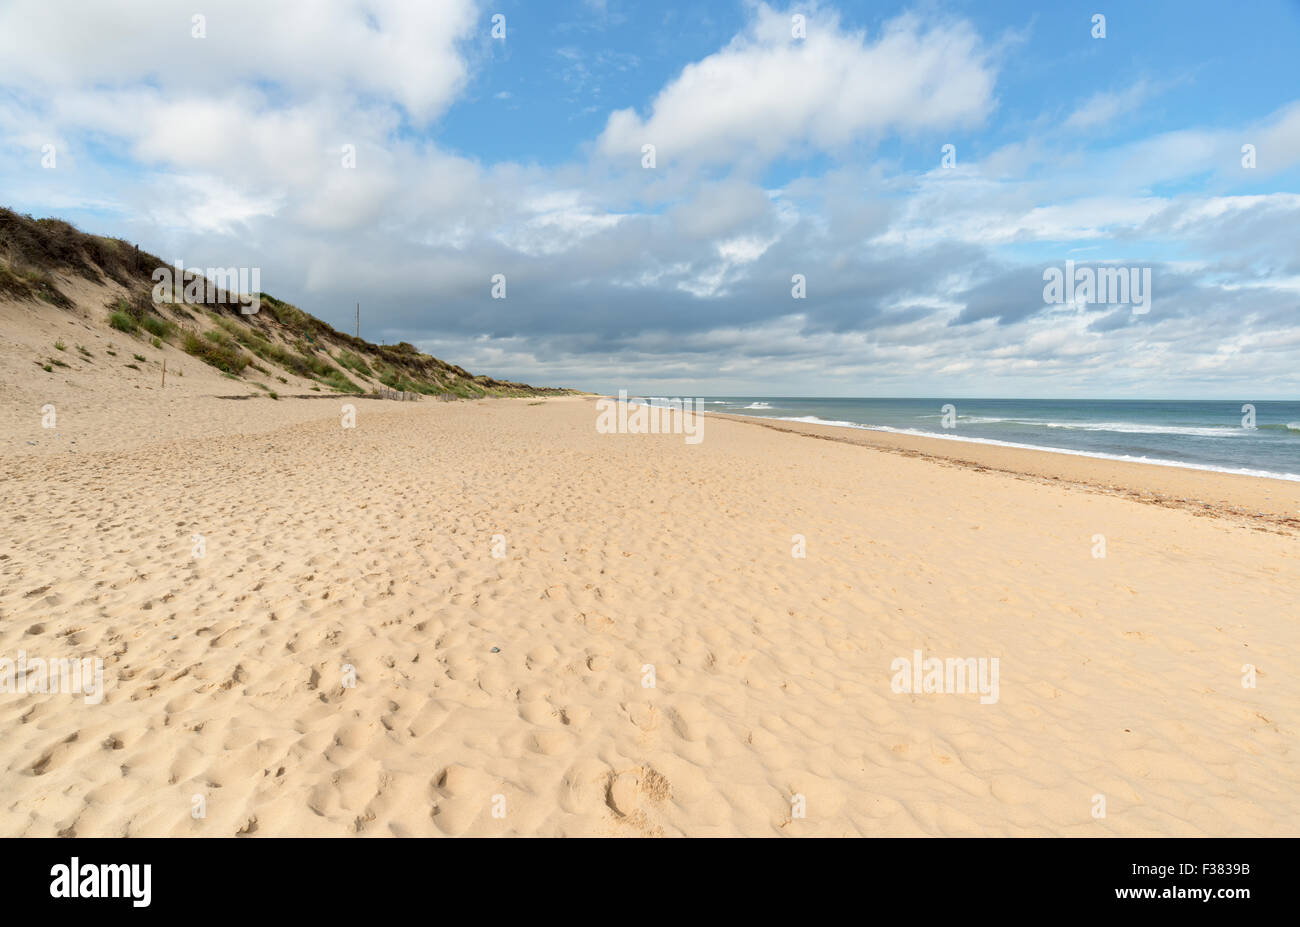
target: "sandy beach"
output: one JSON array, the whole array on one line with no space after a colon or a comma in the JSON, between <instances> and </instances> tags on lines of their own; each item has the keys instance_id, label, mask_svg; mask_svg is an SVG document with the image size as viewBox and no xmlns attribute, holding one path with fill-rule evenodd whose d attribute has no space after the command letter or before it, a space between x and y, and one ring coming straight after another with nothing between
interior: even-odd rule
<instances>
[{"instance_id":1,"label":"sandy beach","mask_svg":"<svg viewBox=\"0 0 1300 927\"><path fill-rule=\"evenodd\" d=\"M221 376L193 361L166 391L142 371L138 388L103 394L71 376L4 391L0 540L0 656L102 657L105 689L97 705L70 694L7 693L0 697L0 832L9 835L1246 835L1299 833L1300 627L1294 617L1300 484L885 436L833 434L710 417L696 446L675 435L598 435L591 398L402 403L346 397L223 400ZM996 701L971 693L895 692L893 662L923 656L999 660ZM41 428L42 402L58 406L58 428ZM355 406L355 428L340 427L343 403Z\"/></svg>"}]
</instances>

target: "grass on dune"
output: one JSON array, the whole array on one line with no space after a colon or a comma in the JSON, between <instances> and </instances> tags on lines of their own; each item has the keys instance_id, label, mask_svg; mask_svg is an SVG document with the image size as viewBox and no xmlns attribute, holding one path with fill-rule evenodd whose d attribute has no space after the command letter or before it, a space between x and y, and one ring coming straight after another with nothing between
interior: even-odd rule
<instances>
[{"instance_id":1,"label":"grass on dune","mask_svg":"<svg viewBox=\"0 0 1300 927\"><path fill-rule=\"evenodd\" d=\"M188 331L185 335L182 347L186 352L221 371L228 374L239 375L249 363L249 359L240 348L229 339L214 331L209 331L202 337Z\"/></svg>"}]
</instances>

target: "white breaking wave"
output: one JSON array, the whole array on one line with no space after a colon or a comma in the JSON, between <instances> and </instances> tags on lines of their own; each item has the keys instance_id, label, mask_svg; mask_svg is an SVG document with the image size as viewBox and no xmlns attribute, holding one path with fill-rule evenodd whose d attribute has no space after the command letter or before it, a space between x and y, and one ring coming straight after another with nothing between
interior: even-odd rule
<instances>
[{"instance_id":1,"label":"white breaking wave","mask_svg":"<svg viewBox=\"0 0 1300 927\"><path fill-rule=\"evenodd\" d=\"M1183 426L1126 422L1104 422L1094 423L1072 422L1059 422L1050 420L972 416L959 416L957 420L961 424L986 424L1003 423L1071 430L1100 431L1140 434L1163 434L1229 438L1245 436L1249 430L1232 425L1218 426ZM937 416L923 416L929 418Z\"/></svg>"},{"instance_id":2,"label":"white breaking wave","mask_svg":"<svg viewBox=\"0 0 1300 927\"><path fill-rule=\"evenodd\" d=\"M776 420L799 422L811 424L829 425L840 427L847 427L871 430L871 426L862 425L858 423L843 421L829 420L825 420L813 415L798 417L772 417Z\"/></svg>"},{"instance_id":3,"label":"white breaking wave","mask_svg":"<svg viewBox=\"0 0 1300 927\"><path fill-rule=\"evenodd\" d=\"M1190 426L1156 425L1122 422L1082 423L1067 423L1045 422L1046 427L1079 430L1143 434L1167 434L1225 438L1240 437L1246 435L1248 430L1233 426Z\"/></svg>"}]
</instances>

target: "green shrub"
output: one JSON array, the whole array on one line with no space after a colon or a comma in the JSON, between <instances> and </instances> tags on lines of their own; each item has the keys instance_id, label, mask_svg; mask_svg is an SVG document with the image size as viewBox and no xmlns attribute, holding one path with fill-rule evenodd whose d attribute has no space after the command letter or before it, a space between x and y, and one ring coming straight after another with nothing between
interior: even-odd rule
<instances>
[{"instance_id":1,"label":"green shrub","mask_svg":"<svg viewBox=\"0 0 1300 927\"><path fill-rule=\"evenodd\" d=\"M330 373L319 377L320 381L325 385L338 392L353 393L361 393L365 391L353 382L340 370L332 367Z\"/></svg>"},{"instance_id":2,"label":"green shrub","mask_svg":"<svg viewBox=\"0 0 1300 927\"><path fill-rule=\"evenodd\" d=\"M138 330L138 326L134 318L125 312L115 311L109 315L109 323L111 327L128 334L134 334Z\"/></svg>"},{"instance_id":3,"label":"green shrub","mask_svg":"<svg viewBox=\"0 0 1300 927\"><path fill-rule=\"evenodd\" d=\"M61 340L55 340L54 347L58 350L62 351L66 351L66 344Z\"/></svg>"},{"instance_id":4,"label":"green shrub","mask_svg":"<svg viewBox=\"0 0 1300 927\"><path fill-rule=\"evenodd\" d=\"M287 349L266 339L248 327L213 313L212 318L222 331L213 330L206 334L214 340L224 339L228 344L231 338L246 347L259 357L277 365L301 377L328 380L340 374L337 368L315 354L309 342L301 338L296 340L297 351Z\"/></svg>"},{"instance_id":5,"label":"green shrub","mask_svg":"<svg viewBox=\"0 0 1300 927\"><path fill-rule=\"evenodd\" d=\"M249 359L242 351L219 332L209 331L202 337L186 332L182 347L186 352L227 374L237 375L249 364Z\"/></svg>"},{"instance_id":6,"label":"green shrub","mask_svg":"<svg viewBox=\"0 0 1300 927\"><path fill-rule=\"evenodd\" d=\"M336 358L341 366L368 377L373 377L374 375L372 371L363 358L356 354L343 349Z\"/></svg>"},{"instance_id":7,"label":"green shrub","mask_svg":"<svg viewBox=\"0 0 1300 927\"><path fill-rule=\"evenodd\" d=\"M161 339L169 337L173 329L173 325L166 320L156 316L148 316L142 321L142 326L151 334L157 338Z\"/></svg>"}]
</instances>

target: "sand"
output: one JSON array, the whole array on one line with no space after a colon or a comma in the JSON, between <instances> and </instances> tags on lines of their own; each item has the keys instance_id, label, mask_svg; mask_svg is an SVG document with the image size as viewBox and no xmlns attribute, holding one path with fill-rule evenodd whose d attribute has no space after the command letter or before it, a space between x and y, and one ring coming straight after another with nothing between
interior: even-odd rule
<instances>
[{"instance_id":1,"label":"sand","mask_svg":"<svg viewBox=\"0 0 1300 927\"><path fill-rule=\"evenodd\" d=\"M589 401L398 404L359 400L356 429L341 429L336 400L239 402L247 433L157 440L124 450L112 421L77 422L78 454L37 449L5 455L0 655L103 656L108 691L98 706L68 694L10 694L1 698L0 833L45 835L422 834L1293 834L1300 830L1300 770L1292 757L1297 716L1294 537L1120 498L717 420L697 447L673 436L596 435ZM890 662L918 648L928 656L1000 657L999 701L983 705L975 695L893 693ZM230 401L196 398L183 422L218 421ZM1244 663L1258 666L1257 688L1241 687ZM806 536L807 558L792 557L794 534ZM1094 534L1106 535L1106 558L1094 558ZM205 536L205 557L193 557L193 534ZM1094 818L1095 795L1106 795L1106 817Z\"/></svg>"},{"instance_id":2,"label":"sand","mask_svg":"<svg viewBox=\"0 0 1300 927\"><path fill-rule=\"evenodd\" d=\"M0 397L0 657L102 657L106 692L98 705L69 693L0 693L0 833L7 835L1239 835L1300 833L1297 553L1295 484L996 449L997 457L959 463L949 441L885 451L711 416L697 446L673 435L598 435L591 399L402 403L342 398L228 400L251 391L190 361L175 386L153 388L152 367L118 389L91 363L48 375L8 367ZM922 655L1000 660L996 702L972 693L894 692L892 661ZM57 405L58 428L40 428L44 401ZM341 428L343 402L356 406L356 428ZM1164 503L1177 498L1213 500L1209 509ZM1257 667L1256 686L1243 688L1243 665Z\"/></svg>"}]
</instances>

